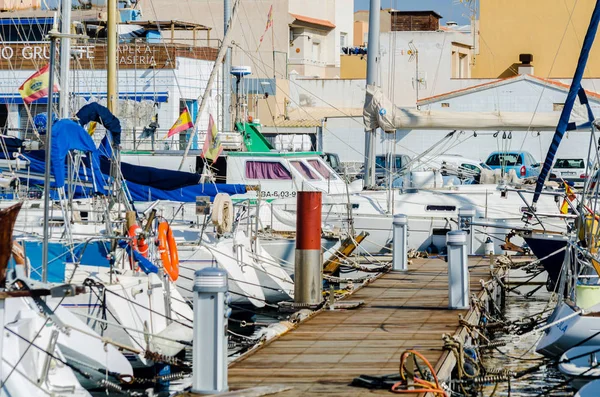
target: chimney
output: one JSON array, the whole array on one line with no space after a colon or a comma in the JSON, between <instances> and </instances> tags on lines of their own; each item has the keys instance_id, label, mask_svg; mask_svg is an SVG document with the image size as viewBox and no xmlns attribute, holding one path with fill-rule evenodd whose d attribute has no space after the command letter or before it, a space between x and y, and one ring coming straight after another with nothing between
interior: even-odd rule
<instances>
[{"instance_id":1,"label":"chimney","mask_svg":"<svg viewBox=\"0 0 600 397\"><path fill-rule=\"evenodd\" d=\"M531 54L519 54L519 59L521 63L518 67L518 74L521 75L528 74L533 75L534 73L534 67L530 64L533 60L533 55Z\"/></svg>"}]
</instances>

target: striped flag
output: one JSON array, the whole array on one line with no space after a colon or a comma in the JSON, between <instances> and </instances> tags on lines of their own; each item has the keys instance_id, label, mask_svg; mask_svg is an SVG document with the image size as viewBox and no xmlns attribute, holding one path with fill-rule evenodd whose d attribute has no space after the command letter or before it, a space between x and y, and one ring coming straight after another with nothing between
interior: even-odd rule
<instances>
[{"instance_id":1,"label":"striped flag","mask_svg":"<svg viewBox=\"0 0 600 397\"><path fill-rule=\"evenodd\" d=\"M25 104L28 104L40 98L46 97L48 94L50 65L46 65L31 76L19 87L19 92L22 97ZM54 83L54 92L59 92L59 86Z\"/></svg>"},{"instance_id":2,"label":"striped flag","mask_svg":"<svg viewBox=\"0 0 600 397\"><path fill-rule=\"evenodd\" d=\"M202 157L206 159L210 160L214 163L223 150L220 140L218 138L218 133L217 128L214 122L212 115L209 115L209 123L205 141L203 146Z\"/></svg>"},{"instance_id":3,"label":"striped flag","mask_svg":"<svg viewBox=\"0 0 600 397\"><path fill-rule=\"evenodd\" d=\"M191 119L191 115L186 107L182 112L177 120L168 132L167 136L164 138L166 139L180 132L188 129L193 128L193 123Z\"/></svg>"},{"instance_id":4,"label":"striped flag","mask_svg":"<svg viewBox=\"0 0 600 397\"><path fill-rule=\"evenodd\" d=\"M264 31L260 39L260 43L259 46L260 46L268 29L272 27L273 23L273 5L271 5L268 15L266 26Z\"/></svg>"}]
</instances>

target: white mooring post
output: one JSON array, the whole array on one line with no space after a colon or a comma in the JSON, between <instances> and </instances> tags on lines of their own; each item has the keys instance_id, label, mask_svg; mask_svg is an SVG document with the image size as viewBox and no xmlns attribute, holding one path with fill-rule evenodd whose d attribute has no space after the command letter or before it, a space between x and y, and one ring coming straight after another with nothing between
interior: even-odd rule
<instances>
[{"instance_id":1,"label":"white mooring post","mask_svg":"<svg viewBox=\"0 0 600 397\"><path fill-rule=\"evenodd\" d=\"M467 251L468 255L473 255L476 253L477 249L475 242L474 232L474 228L472 223L475 218L476 214L476 210L471 207L464 207L459 209L458 213L459 223L459 228L464 231L468 232L467 243L468 249Z\"/></svg>"},{"instance_id":2,"label":"white mooring post","mask_svg":"<svg viewBox=\"0 0 600 397\"><path fill-rule=\"evenodd\" d=\"M448 283L449 298L448 307L451 309L465 309L469 308L469 275L468 266L467 243L468 236L465 231L459 230L457 231L451 231L447 233L448 276Z\"/></svg>"},{"instance_id":3,"label":"white mooring post","mask_svg":"<svg viewBox=\"0 0 600 397\"><path fill-rule=\"evenodd\" d=\"M393 270L400 271L408 271L408 230L408 217L403 214L396 214L393 218Z\"/></svg>"},{"instance_id":4,"label":"white mooring post","mask_svg":"<svg viewBox=\"0 0 600 397\"><path fill-rule=\"evenodd\" d=\"M227 323L231 310L229 306L228 281L227 272L221 269L210 267L195 271L194 288L194 311L193 368L192 393L205 394L215 394L228 391L228 373L227 350L228 345L227 330Z\"/></svg>"}]
</instances>

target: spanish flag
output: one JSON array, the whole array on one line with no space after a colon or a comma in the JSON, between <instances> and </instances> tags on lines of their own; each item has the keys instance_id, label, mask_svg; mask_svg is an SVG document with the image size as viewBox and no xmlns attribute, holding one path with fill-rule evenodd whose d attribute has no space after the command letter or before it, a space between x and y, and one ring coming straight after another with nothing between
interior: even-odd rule
<instances>
[{"instance_id":1,"label":"spanish flag","mask_svg":"<svg viewBox=\"0 0 600 397\"><path fill-rule=\"evenodd\" d=\"M191 115L186 107L182 112L177 120L168 132L167 136L164 138L166 139L180 132L194 127L193 123L191 119Z\"/></svg>"},{"instance_id":2,"label":"spanish flag","mask_svg":"<svg viewBox=\"0 0 600 397\"><path fill-rule=\"evenodd\" d=\"M560 209L561 214L566 214L568 213L569 205L567 201L573 201L576 197L575 193L573 191L569 185L564 181L563 180L564 187L565 185L565 190L566 198L564 199Z\"/></svg>"},{"instance_id":3,"label":"spanish flag","mask_svg":"<svg viewBox=\"0 0 600 397\"><path fill-rule=\"evenodd\" d=\"M22 97L25 104L28 104L40 98L46 97L48 95L49 77L50 65L46 65L26 80L19 89L19 92ZM58 92L60 87L56 84L54 84L54 92Z\"/></svg>"},{"instance_id":4,"label":"spanish flag","mask_svg":"<svg viewBox=\"0 0 600 397\"><path fill-rule=\"evenodd\" d=\"M222 151L222 146L220 141L218 138L218 133L217 128L214 122L212 115L209 115L209 123L205 141L203 146L202 157L206 159L210 160L214 163Z\"/></svg>"}]
</instances>

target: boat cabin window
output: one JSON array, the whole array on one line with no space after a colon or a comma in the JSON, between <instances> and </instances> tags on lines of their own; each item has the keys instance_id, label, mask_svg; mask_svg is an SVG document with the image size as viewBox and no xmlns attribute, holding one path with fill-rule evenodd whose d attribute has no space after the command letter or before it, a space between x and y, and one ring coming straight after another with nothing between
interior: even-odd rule
<instances>
[{"instance_id":1,"label":"boat cabin window","mask_svg":"<svg viewBox=\"0 0 600 397\"><path fill-rule=\"evenodd\" d=\"M290 161L291 165L305 178L309 180L318 180L319 178L317 174L301 161Z\"/></svg>"},{"instance_id":2,"label":"boat cabin window","mask_svg":"<svg viewBox=\"0 0 600 397\"><path fill-rule=\"evenodd\" d=\"M320 174L326 179L329 179L333 174L324 163L316 159L312 160L307 160L310 165Z\"/></svg>"},{"instance_id":3,"label":"boat cabin window","mask_svg":"<svg viewBox=\"0 0 600 397\"><path fill-rule=\"evenodd\" d=\"M245 176L249 179L259 179L282 180L291 180L292 178L290 173L280 162L264 161L246 161L245 168Z\"/></svg>"},{"instance_id":4,"label":"boat cabin window","mask_svg":"<svg viewBox=\"0 0 600 397\"><path fill-rule=\"evenodd\" d=\"M454 206L434 205L427 205L426 208L427 211L447 211L449 212L456 211L456 207Z\"/></svg>"}]
</instances>

